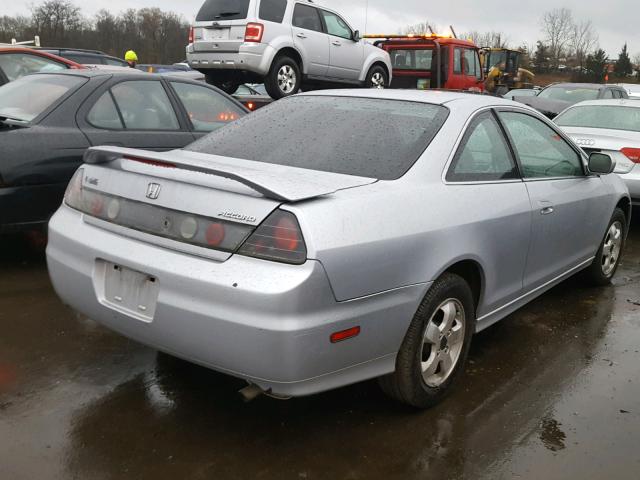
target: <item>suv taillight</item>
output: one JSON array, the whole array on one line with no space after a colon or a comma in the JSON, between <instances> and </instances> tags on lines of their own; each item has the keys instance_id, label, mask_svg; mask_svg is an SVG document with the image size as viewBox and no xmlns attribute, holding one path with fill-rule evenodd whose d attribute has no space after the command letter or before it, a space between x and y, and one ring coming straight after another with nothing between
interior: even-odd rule
<instances>
[{"instance_id":1,"label":"suv taillight","mask_svg":"<svg viewBox=\"0 0 640 480\"><path fill-rule=\"evenodd\" d=\"M246 27L244 42L254 42L259 43L262 39L264 31L264 25L259 23L248 23Z\"/></svg>"},{"instance_id":2,"label":"suv taillight","mask_svg":"<svg viewBox=\"0 0 640 480\"><path fill-rule=\"evenodd\" d=\"M191 26L189 30L188 41L189 44L193 44L195 41L195 30L193 26Z\"/></svg>"},{"instance_id":3,"label":"suv taillight","mask_svg":"<svg viewBox=\"0 0 640 480\"><path fill-rule=\"evenodd\" d=\"M633 162L636 163L640 163L640 148L622 148L620 151L628 158Z\"/></svg>"},{"instance_id":4,"label":"suv taillight","mask_svg":"<svg viewBox=\"0 0 640 480\"><path fill-rule=\"evenodd\" d=\"M281 210L276 210L253 232L237 252L238 254L262 259L297 265L305 263L307 256L306 247L298 221L292 213Z\"/></svg>"}]
</instances>

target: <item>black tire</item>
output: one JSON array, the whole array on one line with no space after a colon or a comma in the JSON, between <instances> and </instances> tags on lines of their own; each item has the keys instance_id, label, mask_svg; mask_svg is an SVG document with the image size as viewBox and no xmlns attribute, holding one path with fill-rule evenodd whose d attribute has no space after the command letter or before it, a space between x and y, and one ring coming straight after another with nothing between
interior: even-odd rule
<instances>
[{"instance_id":1,"label":"black tire","mask_svg":"<svg viewBox=\"0 0 640 480\"><path fill-rule=\"evenodd\" d=\"M379 379L380 386L387 395L400 402L418 408L427 408L436 405L448 394L464 370L475 327L475 310L472 291L464 279L456 274L444 273L431 287L419 307L404 339L396 360L396 369L394 373ZM453 321L458 322L458 308L462 308L461 322L465 328L460 335L461 341L459 352L448 375L441 373L443 377L439 385L428 385L423 376L422 368L425 352L423 345L427 328L431 323L437 326L439 334L441 327L436 325L441 304L452 300L456 302L456 319ZM441 337L436 352L430 351L431 355L438 354L446 343ZM438 369L444 368L438 364Z\"/></svg>"},{"instance_id":2,"label":"black tire","mask_svg":"<svg viewBox=\"0 0 640 480\"><path fill-rule=\"evenodd\" d=\"M375 65L370 68L365 79L364 88L380 88L384 89L389 87L389 76L385 68L380 65ZM379 84L380 79L382 81L382 85Z\"/></svg>"},{"instance_id":3,"label":"black tire","mask_svg":"<svg viewBox=\"0 0 640 480\"><path fill-rule=\"evenodd\" d=\"M207 73L205 76L205 80L207 84L212 85L218 88L226 93L230 95L234 94L238 89L241 84L241 81L226 78L226 79L211 73Z\"/></svg>"},{"instance_id":4,"label":"black tire","mask_svg":"<svg viewBox=\"0 0 640 480\"><path fill-rule=\"evenodd\" d=\"M625 213L621 209L616 208L608 225L605 234L592 264L585 271L584 279L590 284L596 286L603 286L609 284L616 272L620 262L625 243L627 226L627 221ZM611 263L606 263L606 256L608 256L606 248L612 234L612 229L615 225L618 227L620 237L619 242L619 248L617 248L617 254L613 251L615 255L615 261L611 269Z\"/></svg>"},{"instance_id":5,"label":"black tire","mask_svg":"<svg viewBox=\"0 0 640 480\"><path fill-rule=\"evenodd\" d=\"M299 91L302 81L302 76L300 68L297 62L290 57L283 55L276 58L273 62L269 72L265 78L264 84L268 94L274 99L278 99L295 94ZM286 79L283 83L281 80L281 75L284 75Z\"/></svg>"}]
</instances>

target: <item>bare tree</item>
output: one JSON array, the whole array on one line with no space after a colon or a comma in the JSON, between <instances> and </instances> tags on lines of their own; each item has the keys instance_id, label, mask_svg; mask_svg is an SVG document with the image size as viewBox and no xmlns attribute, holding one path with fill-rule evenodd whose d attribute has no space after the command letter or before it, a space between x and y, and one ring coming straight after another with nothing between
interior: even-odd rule
<instances>
[{"instance_id":1,"label":"bare tree","mask_svg":"<svg viewBox=\"0 0 640 480\"><path fill-rule=\"evenodd\" d=\"M566 8L550 10L543 15L541 27L550 52L552 66L557 68L560 62L562 56L570 42L574 25L571 11Z\"/></svg>"},{"instance_id":2,"label":"bare tree","mask_svg":"<svg viewBox=\"0 0 640 480\"><path fill-rule=\"evenodd\" d=\"M82 31L84 23L80 8L69 1L65 0L49 0L36 7L32 7L32 25L41 37L43 41L50 45L62 46L66 46L65 43L71 42L76 39L78 32Z\"/></svg>"},{"instance_id":3,"label":"bare tree","mask_svg":"<svg viewBox=\"0 0 640 480\"><path fill-rule=\"evenodd\" d=\"M407 35L412 34L431 34L431 27L428 21L424 21L426 22L422 22L408 26L403 29L403 34Z\"/></svg>"},{"instance_id":4,"label":"bare tree","mask_svg":"<svg viewBox=\"0 0 640 480\"><path fill-rule=\"evenodd\" d=\"M459 38L469 39L479 47L500 48L507 48L508 44L508 37L504 33L492 31L486 32L471 31L463 34Z\"/></svg>"},{"instance_id":5,"label":"bare tree","mask_svg":"<svg viewBox=\"0 0 640 480\"><path fill-rule=\"evenodd\" d=\"M580 69L585 67L587 55L591 52L596 49L598 42L598 36L590 19L573 25L571 36L570 45L576 57L577 62Z\"/></svg>"}]
</instances>

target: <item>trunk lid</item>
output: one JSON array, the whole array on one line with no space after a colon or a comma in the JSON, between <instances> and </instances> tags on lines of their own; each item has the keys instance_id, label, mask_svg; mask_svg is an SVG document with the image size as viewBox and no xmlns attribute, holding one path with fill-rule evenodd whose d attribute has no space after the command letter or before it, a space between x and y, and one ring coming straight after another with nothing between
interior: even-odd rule
<instances>
[{"instance_id":1,"label":"trunk lid","mask_svg":"<svg viewBox=\"0 0 640 480\"><path fill-rule=\"evenodd\" d=\"M625 174L629 172L634 168L635 164L620 151L624 148L640 148L640 133L636 132L620 131L603 129L580 127L569 127L563 126L562 128L572 139L577 144L588 154L595 152L599 152L607 154L616 162L615 173Z\"/></svg>"}]
</instances>

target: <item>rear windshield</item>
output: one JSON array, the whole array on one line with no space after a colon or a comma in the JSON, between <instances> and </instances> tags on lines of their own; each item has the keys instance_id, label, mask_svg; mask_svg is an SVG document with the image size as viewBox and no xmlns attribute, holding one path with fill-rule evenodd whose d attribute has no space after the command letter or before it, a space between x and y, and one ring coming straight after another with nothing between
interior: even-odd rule
<instances>
[{"instance_id":1,"label":"rear windshield","mask_svg":"<svg viewBox=\"0 0 640 480\"><path fill-rule=\"evenodd\" d=\"M228 125L188 146L187 150L287 166L387 180L397 179L407 172L431 142L447 118L448 110L442 106L415 102L380 99L325 96L297 96L281 100Z\"/></svg>"},{"instance_id":2,"label":"rear windshield","mask_svg":"<svg viewBox=\"0 0 640 480\"><path fill-rule=\"evenodd\" d=\"M247 19L250 0L206 0L196 17L196 21L211 21L224 20Z\"/></svg>"},{"instance_id":3,"label":"rear windshield","mask_svg":"<svg viewBox=\"0 0 640 480\"><path fill-rule=\"evenodd\" d=\"M23 121L31 121L73 89L87 81L84 77L61 75L39 75L26 76L20 79L0 87L0 116Z\"/></svg>"},{"instance_id":4,"label":"rear windshield","mask_svg":"<svg viewBox=\"0 0 640 480\"><path fill-rule=\"evenodd\" d=\"M538 95L538 97L554 100L559 100L574 103L590 100L594 100L598 98L598 90L593 88L571 87L559 87L549 87L541 91Z\"/></svg>"},{"instance_id":5,"label":"rear windshield","mask_svg":"<svg viewBox=\"0 0 640 480\"><path fill-rule=\"evenodd\" d=\"M409 70L431 70L432 66L433 49L423 49L415 50L409 49L407 50L399 49L397 50L390 50L389 52L392 64L394 69Z\"/></svg>"},{"instance_id":6,"label":"rear windshield","mask_svg":"<svg viewBox=\"0 0 640 480\"><path fill-rule=\"evenodd\" d=\"M574 107L568 110L554 120L559 126L609 129L631 131L636 132L640 132L640 108L604 105L598 106L594 105Z\"/></svg>"}]
</instances>

